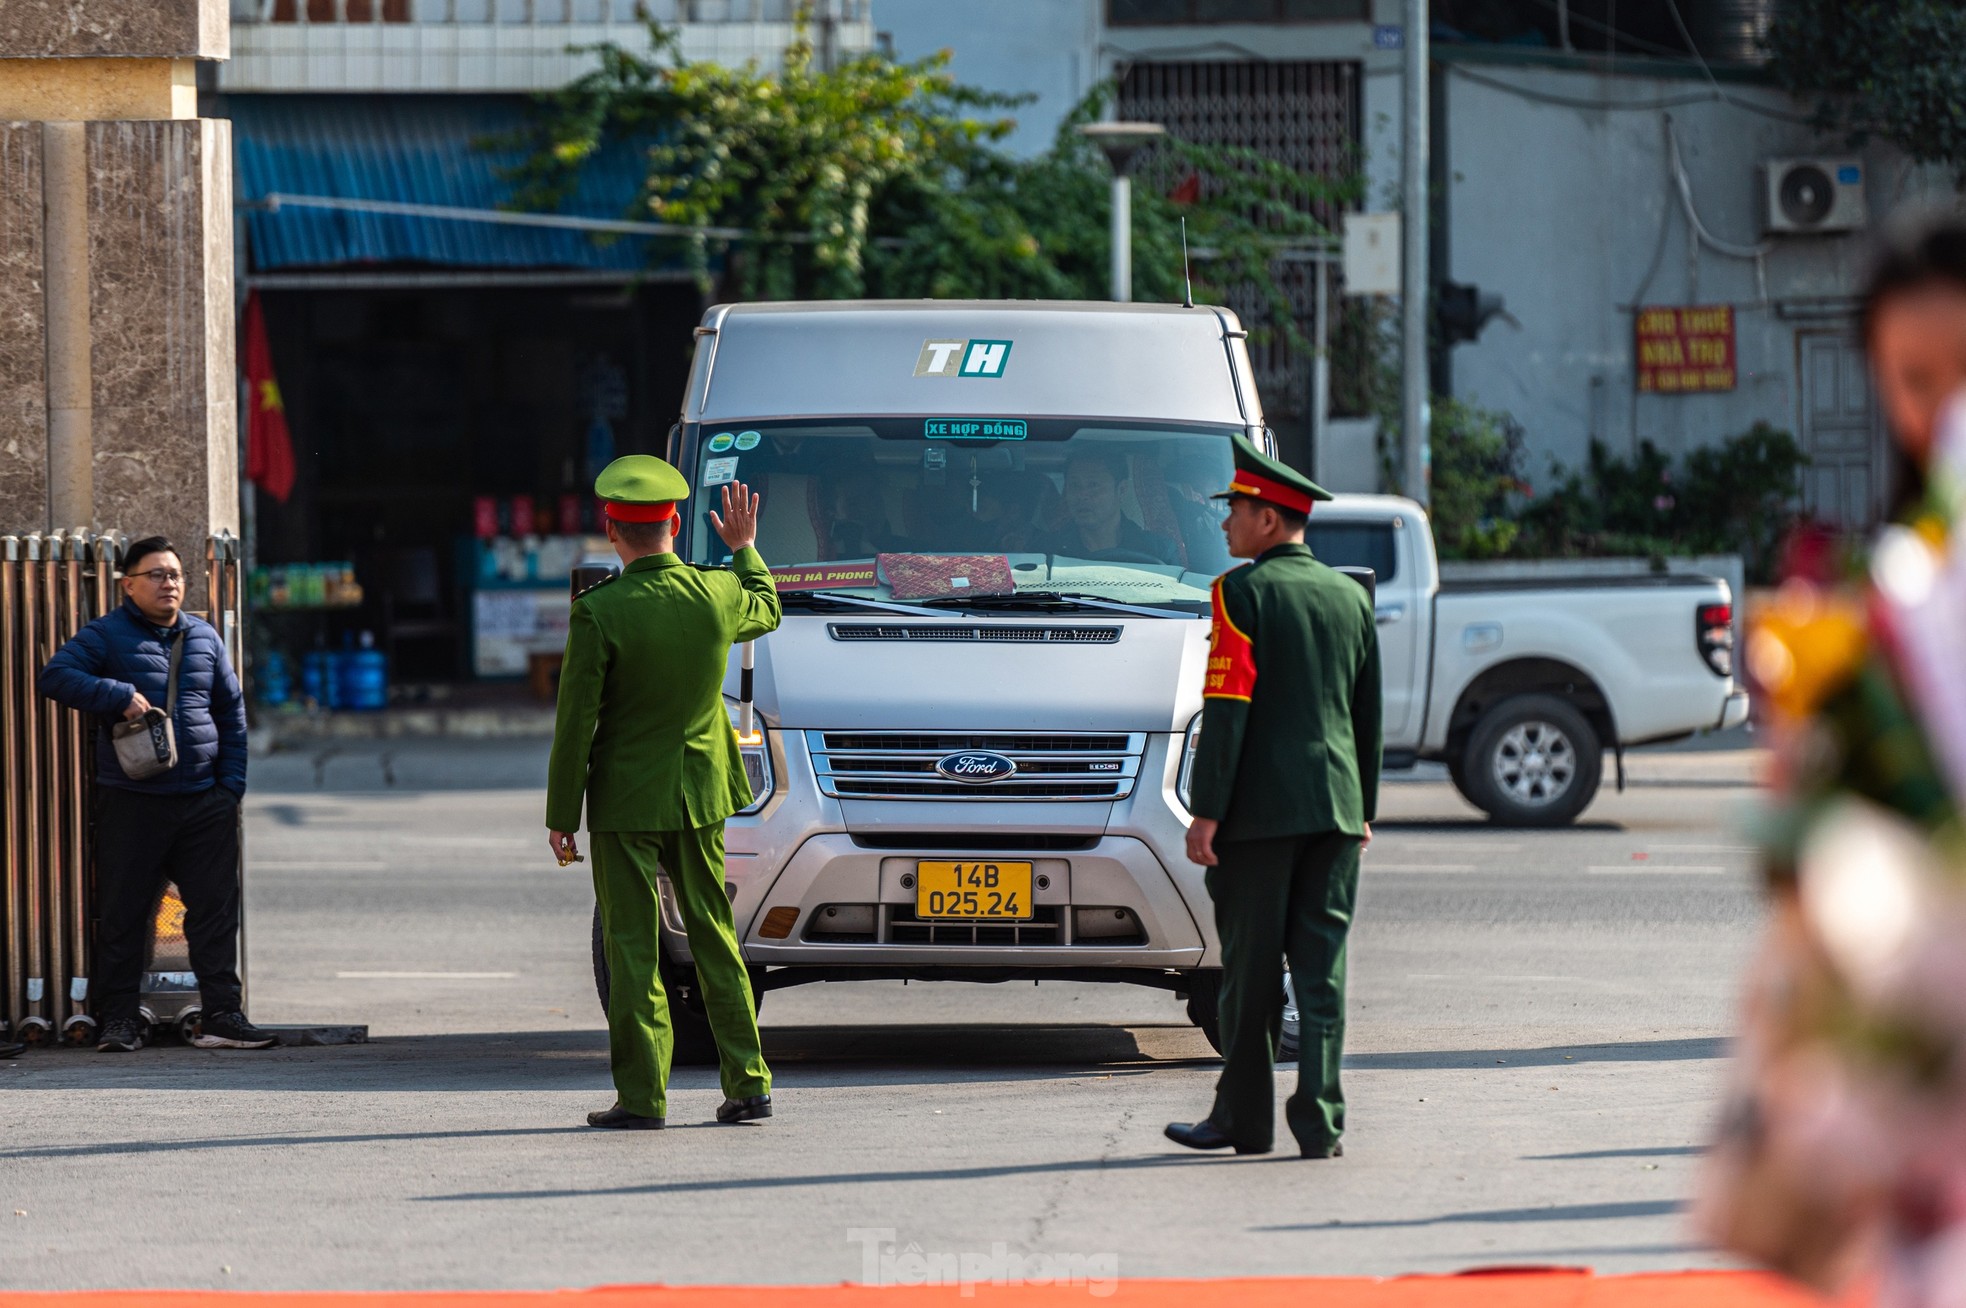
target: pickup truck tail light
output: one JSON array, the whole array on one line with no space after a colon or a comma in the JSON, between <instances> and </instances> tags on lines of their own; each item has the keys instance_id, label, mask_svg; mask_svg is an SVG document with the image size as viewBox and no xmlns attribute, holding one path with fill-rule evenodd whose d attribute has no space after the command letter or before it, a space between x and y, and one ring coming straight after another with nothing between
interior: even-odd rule
<instances>
[{"instance_id":1,"label":"pickup truck tail light","mask_svg":"<svg viewBox=\"0 0 1966 1308\"><path fill-rule=\"evenodd\" d=\"M1734 660L1733 612L1730 604L1701 605L1696 611L1696 643L1702 657L1715 674L1724 677L1732 675Z\"/></svg>"}]
</instances>

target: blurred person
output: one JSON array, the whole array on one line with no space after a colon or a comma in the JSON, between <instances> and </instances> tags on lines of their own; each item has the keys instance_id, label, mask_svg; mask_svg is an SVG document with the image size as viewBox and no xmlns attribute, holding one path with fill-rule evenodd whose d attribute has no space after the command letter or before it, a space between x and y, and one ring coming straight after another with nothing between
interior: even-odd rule
<instances>
[{"instance_id":1,"label":"blurred person","mask_svg":"<svg viewBox=\"0 0 1966 1308\"><path fill-rule=\"evenodd\" d=\"M1144 528L1125 515L1119 495L1127 480L1118 457L1082 451L1069 456L1064 477L1063 500L1067 521L1050 543L1050 552L1077 558L1173 564L1180 562L1177 543Z\"/></svg>"},{"instance_id":2,"label":"blurred person","mask_svg":"<svg viewBox=\"0 0 1966 1308\"><path fill-rule=\"evenodd\" d=\"M249 1023L242 1011L242 985L236 969L240 922L239 827L247 774L245 701L222 639L212 624L181 610L186 576L178 549L161 535L132 542L121 561L123 604L86 625L49 660L36 683L42 696L95 718L97 930L89 999L101 1026L98 1050L130 1053L142 1047L146 1033L139 1015L139 991L161 890L174 882L186 909L184 930L200 991L202 1016L194 1043L201 1048L266 1048L278 1037ZM142 718L154 708L170 717L178 753L174 767L139 781L125 774L110 740L111 725Z\"/></svg>"},{"instance_id":3,"label":"blurred person","mask_svg":"<svg viewBox=\"0 0 1966 1308\"><path fill-rule=\"evenodd\" d=\"M709 521L733 555L727 569L686 565L674 549L679 504L691 491L680 471L652 455L631 455L611 462L594 484L622 572L582 592L573 604L549 763L546 814L550 849L563 867L579 857L575 837L584 801L609 979L607 1010L614 1106L587 1114L590 1127L646 1131L665 1127L674 1032L660 970L658 878L666 873L685 929L719 1057L723 1100L716 1121L734 1123L772 1117L771 1075L763 1057L753 997L725 889L724 820L750 802L752 792L721 690L731 646L777 629L782 611L768 568L755 547L760 502L744 483L726 484Z\"/></svg>"},{"instance_id":4,"label":"blurred person","mask_svg":"<svg viewBox=\"0 0 1966 1308\"><path fill-rule=\"evenodd\" d=\"M1958 1308L1966 1303L1966 774L1966 684L1956 665L1966 634L1966 228L1951 220L1896 237L1876 261L1859 325L1897 459L1892 518L1861 559L1845 559L1827 535L1799 536L1781 589L1754 622L1745 660L1770 725L1776 766L1761 838L1771 903L1769 924L1747 982L1735 1088L1707 1161L1696 1219L1715 1242L1831 1293L1869 1279L1892 1308Z\"/></svg>"},{"instance_id":5,"label":"blurred person","mask_svg":"<svg viewBox=\"0 0 1966 1308\"><path fill-rule=\"evenodd\" d=\"M1202 1122L1168 1124L1167 1137L1189 1148L1261 1155L1273 1148L1276 1045L1283 1015L1283 960L1288 960L1300 1014L1298 1088L1286 1105L1286 1120L1303 1159L1340 1157L1346 1113L1340 1078L1345 1016L1346 945L1356 899L1360 854L1371 838L1381 760L1381 681L1374 609L1363 588L1315 559L1303 540L1312 504L1331 495L1238 435L1224 533L1231 556L1253 561L1216 580L1201 734L1192 772L1187 856L1205 871L1222 950L1218 1035L1224 1064L1210 1112Z\"/></svg>"}]
</instances>

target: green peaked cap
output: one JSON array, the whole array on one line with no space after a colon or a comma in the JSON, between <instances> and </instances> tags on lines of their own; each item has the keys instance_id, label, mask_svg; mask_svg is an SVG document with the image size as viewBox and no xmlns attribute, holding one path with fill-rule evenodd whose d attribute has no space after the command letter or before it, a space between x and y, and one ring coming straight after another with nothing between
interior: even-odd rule
<instances>
[{"instance_id":1,"label":"green peaked cap","mask_svg":"<svg viewBox=\"0 0 1966 1308\"><path fill-rule=\"evenodd\" d=\"M1211 498L1223 499L1245 496L1308 514L1313 501L1327 501L1333 498L1330 493L1284 463L1263 453L1240 432L1232 436L1235 474L1230 488Z\"/></svg>"},{"instance_id":2,"label":"green peaked cap","mask_svg":"<svg viewBox=\"0 0 1966 1308\"><path fill-rule=\"evenodd\" d=\"M652 455L636 454L617 458L601 471L595 482L595 494L599 499L627 505L651 505L676 502L688 498L691 488L683 474L665 460Z\"/></svg>"}]
</instances>

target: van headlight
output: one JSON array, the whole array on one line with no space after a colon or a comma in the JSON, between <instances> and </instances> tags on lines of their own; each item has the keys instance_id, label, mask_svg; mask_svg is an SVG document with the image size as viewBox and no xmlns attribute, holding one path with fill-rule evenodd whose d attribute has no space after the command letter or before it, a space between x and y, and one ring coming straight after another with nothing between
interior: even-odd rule
<instances>
[{"instance_id":1,"label":"van headlight","mask_svg":"<svg viewBox=\"0 0 1966 1308\"><path fill-rule=\"evenodd\" d=\"M1203 713L1197 712L1186 729L1177 779L1177 797L1184 808L1189 808L1191 803L1191 781L1200 741Z\"/></svg>"},{"instance_id":2,"label":"van headlight","mask_svg":"<svg viewBox=\"0 0 1966 1308\"><path fill-rule=\"evenodd\" d=\"M751 790L751 802L739 811L739 815L753 814L760 811L775 789L775 778L772 766L768 735L763 723L753 714L753 729L748 735L740 729L740 705L726 697L725 705Z\"/></svg>"}]
</instances>

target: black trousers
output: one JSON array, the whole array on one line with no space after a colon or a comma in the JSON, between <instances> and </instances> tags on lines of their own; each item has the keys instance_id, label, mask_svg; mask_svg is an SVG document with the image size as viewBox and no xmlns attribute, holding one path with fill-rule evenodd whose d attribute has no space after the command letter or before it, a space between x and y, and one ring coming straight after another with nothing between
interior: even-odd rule
<instances>
[{"instance_id":1,"label":"black trousers","mask_svg":"<svg viewBox=\"0 0 1966 1308\"><path fill-rule=\"evenodd\" d=\"M100 789L96 831L98 928L90 994L94 1013L100 1022L137 1017L140 989L160 895L165 882L175 883L186 910L184 930L205 1013L239 1011L243 993L237 970L237 939L242 910L239 877L239 804L229 791L216 785L196 794L147 794L106 787Z\"/></svg>"}]
</instances>

